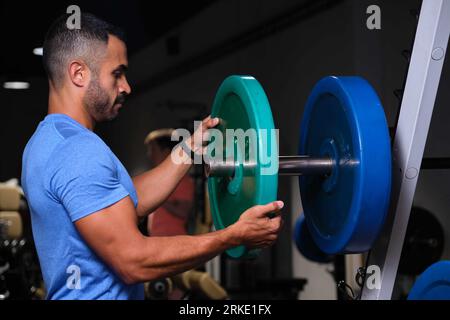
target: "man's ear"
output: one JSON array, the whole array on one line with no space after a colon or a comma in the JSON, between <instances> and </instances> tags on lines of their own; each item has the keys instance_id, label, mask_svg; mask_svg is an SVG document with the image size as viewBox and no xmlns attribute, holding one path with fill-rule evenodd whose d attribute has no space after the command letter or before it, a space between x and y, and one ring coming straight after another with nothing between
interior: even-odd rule
<instances>
[{"instance_id":1,"label":"man's ear","mask_svg":"<svg viewBox=\"0 0 450 320\"><path fill-rule=\"evenodd\" d=\"M90 72L88 67L87 66L83 61L78 60L74 60L70 62L69 67L69 78L71 82L75 85L79 87L83 87L87 85L89 81Z\"/></svg>"}]
</instances>

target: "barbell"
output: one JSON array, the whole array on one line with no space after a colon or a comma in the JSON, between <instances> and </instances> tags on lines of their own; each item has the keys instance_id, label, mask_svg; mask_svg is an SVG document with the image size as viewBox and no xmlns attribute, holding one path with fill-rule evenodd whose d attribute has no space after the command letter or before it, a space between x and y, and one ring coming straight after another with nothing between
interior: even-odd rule
<instances>
[{"instance_id":1,"label":"barbell","mask_svg":"<svg viewBox=\"0 0 450 320\"><path fill-rule=\"evenodd\" d=\"M391 152L389 132L384 112L379 98L368 82L360 77L349 76L341 77L330 76L322 79L315 85L306 103L301 124L298 155L278 156L278 137L268 99L262 87L256 79L250 76L230 76L224 80L218 90L212 107L211 116L220 118L218 128L226 139L209 144L205 165L213 220L216 229L222 229L238 220L242 212L254 205L264 204L277 199L278 175L299 176L300 195L307 227L316 245L326 254L360 253L370 249L378 235L384 222L388 206L391 184ZM239 246L226 251L230 256L236 258L255 255L259 252ZM230 130L244 134L244 140L229 135Z\"/></svg>"}]
</instances>

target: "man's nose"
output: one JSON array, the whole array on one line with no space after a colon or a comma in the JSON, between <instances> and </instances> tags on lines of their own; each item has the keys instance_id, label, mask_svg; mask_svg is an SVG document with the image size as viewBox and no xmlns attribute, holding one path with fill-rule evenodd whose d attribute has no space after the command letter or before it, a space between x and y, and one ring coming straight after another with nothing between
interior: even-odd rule
<instances>
[{"instance_id":1,"label":"man's nose","mask_svg":"<svg viewBox=\"0 0 450 320\"><path fill-rule=\"evenodd\" d=\"M126 78L125 78L119 87L119 90L120 94L126 93L124 94L129 95L131 92L131 88Z\"/></svg>"}]
</instances>

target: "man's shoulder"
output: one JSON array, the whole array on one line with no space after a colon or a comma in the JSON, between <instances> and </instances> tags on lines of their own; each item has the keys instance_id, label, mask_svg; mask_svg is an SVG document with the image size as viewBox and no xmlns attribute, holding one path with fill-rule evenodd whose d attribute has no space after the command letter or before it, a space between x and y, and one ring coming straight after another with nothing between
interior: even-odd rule
<instances>
[{"instance_id":1,"label":"man's shoulder","mask_svg":"<svg viewBox=\"0 0 450 320\"><path fill-rule=\"evenodd\" d=\"M67 136L63 138L55 149L54 156L66 156L70 154L77 154L77 156L83 156L106 154L108 153L108 149L102 140L93 133L79 131L75 133Z\"/></svg>"},{"instance_id":2,"label":"man's shoulder","mask_svg":"<svg viewBox=\"0 0 450 320\"><path fill-rule=\"evenodd\" d=\"M40 124L27 144L37 146L32 150L37 151L43 151L47 153L50 149L54 149L55 153L60 153L61 149L65 149L66 152L72 149L83 148L99 148L98 151L100 151L106 147L103 141L94 133L86 129L84 130L78 126L66 121L55 121L55 119L45 119Z\"/></svg>"},{"instance_id":3,"label":"man's shoulder","mask_svg":"<svg viewBox=\"0 0 450 320\"><path fill-rule=\"evenodd\" d=\"M96 134L84 127L73 119L66 115L62 114L52 114L47 116L44 122L50 124L51 130L46 130L46 133L50 135L59 137L59 146L69 146L78 145L86 147L95 146L100 146L105 147L103 141Z\"/></svg>"},{"instance_id":4,"label":"man's shoulder","mask_svg":"<svg viewBox=\"0 0 450 320\"><path fill-rule=\"evenodd\" d=\"M94 177L106 172L114 172L117 168L110 151L108 147L104 144L102 140L89 132L80 132L61 141L49 157L46 168L46 173L50 180L58 176L63 181L67 181L73 178L86 177Z\"/></svg>"},{"instance_id":5,"label":"man's shoulder","mask_svg":"<svg viewBox=\"0 0 450 320\"><path fill-rule=\"evenodd\" d=\"M110 150L106 145L96 134L89 131L77 131L70 133L66 132L66 136L62 137L48 156L47 169L50 173L62 168L71 170L75 172L81 170L98 165L105 165L109 167L114 167Z\"/></svg>"}]
</instances>

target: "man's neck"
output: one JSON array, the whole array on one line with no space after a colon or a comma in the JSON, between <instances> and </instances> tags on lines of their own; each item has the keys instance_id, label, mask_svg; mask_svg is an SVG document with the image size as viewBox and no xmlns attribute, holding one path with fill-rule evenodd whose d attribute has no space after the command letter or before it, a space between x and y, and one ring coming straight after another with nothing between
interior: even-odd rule
<instances>
[{"instance_id":1,"label":"man's neck","mask_svg":"<svg viewBox=\"0 0 450 320\"><path fill-rule=\"evenodd\" d=\"M93 131L95 126L95 122L94 120L85 109L82 104L82 101L73 97L62 89L57 91L53 89L50 89L48 107L48 114L56 114L54 113L64 114L72 118L79 123L88 129Z\"/></svg>"}]
</instances>

